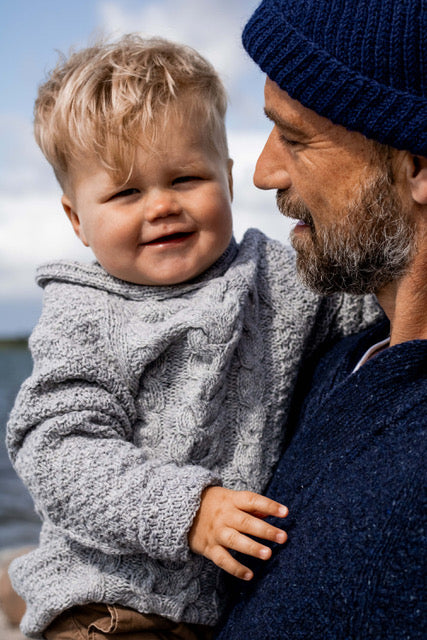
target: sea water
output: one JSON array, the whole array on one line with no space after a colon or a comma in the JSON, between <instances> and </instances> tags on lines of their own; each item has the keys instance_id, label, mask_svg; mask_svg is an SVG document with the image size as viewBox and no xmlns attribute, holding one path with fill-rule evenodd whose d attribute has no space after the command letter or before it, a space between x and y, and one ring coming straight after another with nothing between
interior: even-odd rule
<instances>
[{"instance_id":1,"label":"sea water","mask_svg":"<svg viewBox=\"0 0 427 640\"><path fill-rule=\"evenodd\" d=\"M9 459L5 446L6 426L8 416L22 381L30 374L32 365L30 354L25 344L0 343L0 549L31 545L37 542L40 526L40 522L35 512L31 498L26 489L16 474Z\"/></svg>"}]
</instances>

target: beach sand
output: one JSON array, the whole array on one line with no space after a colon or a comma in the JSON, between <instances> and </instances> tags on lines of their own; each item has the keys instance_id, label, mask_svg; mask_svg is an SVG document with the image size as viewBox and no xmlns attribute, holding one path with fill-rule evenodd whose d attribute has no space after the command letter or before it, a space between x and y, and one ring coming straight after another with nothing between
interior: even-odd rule
<instances>
[{"instance_id":1,"label":"beach sand","mask_svg":"<svg viewBox=\"0 0 427 640\"><path fill-rule=\"evenodd\" d=\"M0 608L0 636L1 640L25 640L25 636L22 635L18 627L14 627L10 626L6 619L2 610Z\"/></svg>"},{"instance_id":2,"label":"beach sand","mask_svg":"<svg viewBox=\"0 0 427 640\"><path fill-rule=\"evenodd\" d=\"M20 616L20 610L22 606L22 601L12 592L6 577L5 571L10 561L15 557L29 549L27 548L20 549L0 550L0 640L26 640L18 628L18 619ZM15 624L11 624L3 609L3 604L7 605L10 615L15 618Z\"/></svg>"}]
</instances>

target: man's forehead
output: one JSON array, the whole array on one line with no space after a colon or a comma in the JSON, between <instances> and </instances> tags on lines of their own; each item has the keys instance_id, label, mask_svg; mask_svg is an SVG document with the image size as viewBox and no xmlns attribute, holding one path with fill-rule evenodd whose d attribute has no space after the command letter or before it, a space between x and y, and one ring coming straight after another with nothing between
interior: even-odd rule
<instances>
[{"instance_id":1,"label":"man's forehead","mask_svg":"<svg viewBox=\"0 0 427 640\"><path fill-rule=\"evenodd\" d=\"M290 97L288 93L281 88L267 76L265 86L265 112L268 118L270 119L281 128L294 129L307 135L315 135L329 130L338 126L334 124L326 118L305 107L298 101Z\"/></svg>"}]
</instances>

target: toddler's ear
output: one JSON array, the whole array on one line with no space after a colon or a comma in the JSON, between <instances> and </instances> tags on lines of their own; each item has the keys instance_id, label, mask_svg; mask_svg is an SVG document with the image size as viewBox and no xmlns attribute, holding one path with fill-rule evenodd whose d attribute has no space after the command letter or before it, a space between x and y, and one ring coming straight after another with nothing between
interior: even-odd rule
<instances>
[{"instance_id":1,"label":"toddler's ear","mask_svg":"<svg viewBox=\"0 0 427 640\"><path fill-rule=\"evenodd\" d=\"M413 200L419 204L426 205L427 203L427 158L420 156L412 156L411 159L412 163L410 171L409 180L410 187Z\"/></svg>"},{"instance_id":2,"label":"toddler's ear","mask_svg":"<svg viewBox=\"0 0 427 640\"><path fill-rule=\"evenodd\" d=\"M229 189L231 200L233 200L233 182L232 169L234 162L230 157L227 162L228 181Z\"/></svg>"},{"instance_id":3,"label":"toddler's ear","mask_svg":"<svg viewBox=\"0 0 427 640\"><path fill-rule=\"evenodd\" d=\"M85 246L89 246L84 234L83 228L82 228L78 214L74 209L71 201L69 197L65 194L62 195L61 201L63 208L73 227L75 233Z\"/></svg>"}]
</instances>

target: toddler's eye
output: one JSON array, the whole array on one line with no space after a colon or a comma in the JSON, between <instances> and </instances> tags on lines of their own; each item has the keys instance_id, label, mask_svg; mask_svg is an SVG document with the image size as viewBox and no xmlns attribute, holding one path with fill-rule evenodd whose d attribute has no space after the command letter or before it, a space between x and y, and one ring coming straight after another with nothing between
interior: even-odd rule
<instances>
[{"instance_id":1,"label":"toddler's eye","mask_svg":"<svg viewBox=\"0 0 427 640\"><path fill-rule=\"evenodd\" d=\"M140 192L139 191L139 190L135 188L129 188L121 191L113 195L111 199L125 197L133 195Z\"/></svg>"},{"instance_id":2,"label":"toddler's eye","mask_svg":"<svg viewBox=\"0 0 427 640\"><path fill-rule=\"evenodd\" d=\"M188 176L181 176L177 178L173 179L172 185L185 183L193 181L201 180L202 178L198 176L190 175Z\"/></svg>"}]
</instances>

